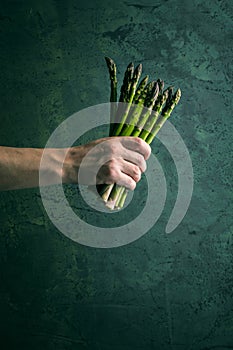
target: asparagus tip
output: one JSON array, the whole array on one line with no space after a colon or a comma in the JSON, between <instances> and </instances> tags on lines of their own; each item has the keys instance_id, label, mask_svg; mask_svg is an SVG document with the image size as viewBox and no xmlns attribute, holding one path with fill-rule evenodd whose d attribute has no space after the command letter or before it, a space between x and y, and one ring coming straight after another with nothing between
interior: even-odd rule
<instances>
[{"instance_id":1,"label":"asparagus tip","mask_svg":"<svg viewBox=\"0 0 233 350\"><path fill-rule=\"evenodd\" d=\"M110 57L105 56L105 60L107 64L114 64L113 58L112 60Z\"/></svg>"},{"instance_id":2,"label":"asparagus tip","mask_svg":"<svg viewBox=\"0 0 233 350\"><path fill-rule=\"evenodd\" d=\"M157 78L157 82L159 86L160 93L162 93L162 91L164 88L164 81L159 78L158 80Z\"/></svg>"},{"instance_id":3,"label":"asparagus tip","mask_svg":"<svg viewBox=\"0 0 233 350\"><path fill-rule=\"evenodd\" d=\"M179 88L174 95L174 99L176 104L178 104L179 101L181 97L181 89Z\"/></svg>"},{"instance_id":4,"label":"asparagus tip","mask_svg":"<svg viewBox=\"0 0 233 350\"><path fill-rule=\"evenodd\" d=\"M139 64L138 65L135 69L136 70L142 70L142 64L141 63Z\"/></svg>"},{"instance_id":5,"label":"asparagus tip","mask_svg":"<svg viewBox=\"0 0 233 350\"><path fill-rule=\"evenodd\" d=\"M134 66L133 62L130 62L128 66L127 65L127 69L131 69L135 67Z\"/></svg>"}]
</instances>

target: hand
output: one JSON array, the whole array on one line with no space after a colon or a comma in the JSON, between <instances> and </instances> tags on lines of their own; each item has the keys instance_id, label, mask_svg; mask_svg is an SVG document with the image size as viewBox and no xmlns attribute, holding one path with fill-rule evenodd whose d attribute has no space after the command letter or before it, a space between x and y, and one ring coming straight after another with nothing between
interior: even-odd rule
<instances>
[{"instance_id":1,"label":"hand","mask_svg":"<svg viewBox=\"0 0 233 350\"><path fill-rule=\"evenodd\" d=\"M149 157L151 152L150 146L144 141L137 137L130 137L110 137L99 139L85 145L70 148L68 152L63 165L62 177L64 183L78 183L86 185L105 184L109 184L116 183L132 190L134 190L137 182L141 179L141 173L146 170L146 161Z\"/></svg>"}]
</instances>

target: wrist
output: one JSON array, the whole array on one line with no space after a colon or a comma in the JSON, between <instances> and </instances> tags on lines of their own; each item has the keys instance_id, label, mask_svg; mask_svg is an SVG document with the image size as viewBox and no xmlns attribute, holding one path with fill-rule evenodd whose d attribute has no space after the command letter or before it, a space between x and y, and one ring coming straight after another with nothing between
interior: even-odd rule
<instances>
[{"instance_id":1,"label":"wrist","mask_svg":"<svg viewBox=\"0 0 233 350\"><path fill-rule=\"evenodd\" d=\"M40 184L42 185L46 185L57 184L61 182L65 182L64 179L65 174L64 173L64 168L63 166L64 160L69 149L67 148L56 148L51 149L44 149L43 152L42 158L40 164L40 172L43 176L40 176Z\"/></svg>"},{"instance_id":2,"label":"wrist","mask_svg":"<svg viewBox=\"0 0 233 350\"><path fill-rule=\"evenodd\" d=\"M63 155L63 162L60 175L62 178L62 182L66 184L71 184L69 183L78 184L78 173L82 160L85 155L84 147L82 146L76 146L78 147L73 147L65 149Z\"/></svg>"}]
</instances>

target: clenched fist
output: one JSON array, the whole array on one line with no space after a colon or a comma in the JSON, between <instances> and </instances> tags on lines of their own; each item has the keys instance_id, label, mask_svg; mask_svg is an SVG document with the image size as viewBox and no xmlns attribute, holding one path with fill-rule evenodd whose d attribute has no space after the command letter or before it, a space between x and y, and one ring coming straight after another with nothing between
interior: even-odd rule
<instances>
[{"instance_id":1,"label":"clenched fist","mask_svg":"<svg viewBox=\"0 0 233 350\"><path fill-rule=\"evenodd\" d=\"M112 137L102 138L82 146L72 147L68 150L67 155L63 164L62 175L63 183L77 183L85 185L106 184L116 183L132 190L136 188L136 183L140 180L142 171L143 173L146 169L146 161L149 157L151 152L150 146L144 141L137 137L130 137Z\"/></svg>"}]
</instances>

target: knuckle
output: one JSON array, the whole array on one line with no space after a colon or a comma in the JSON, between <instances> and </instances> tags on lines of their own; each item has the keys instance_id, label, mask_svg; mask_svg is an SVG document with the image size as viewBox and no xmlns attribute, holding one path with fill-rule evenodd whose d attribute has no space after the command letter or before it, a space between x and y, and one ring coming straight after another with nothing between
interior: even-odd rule
<instances>
[{"instance_id":1,"label":"knuckle","mask_svg":"<svg viewBox=\"0 0 233 350\"><path fill-rule=\"evenodd\" d=\"M142 172L145 172L147 169L147 165L145 161L143 163Z\"/></svg>"},{"instance_id":2,"label":"knuckle","mask_svg":"<svg viewBox=\"0 0 233 350\"><path fill-rule=\"evenodd\" d=\"M114 177L115 179L116 173L116 168L114 162L114 160L110 160L112 161L107 162L104 167L105 168L105 172L107 179L112 180Z\"/></svg>"},{"instance_id":3,"label":"knuckle","mask_svg":"<svg viewBox=\"0 0 233 350\"><path fill-rule=\"evenodd\" d=\"M136 182L132 180L129 185L130 190L132 190L133 191L136 187Z\"/></svg>"},{"instance_id":4,"label":"knuckle","mask_svg":"<svg viewBox=\"0 0 233 350\"><path fill-rule=\"evenodd\" d=\"M110 170L113 171L117 170L119 167L119 159L118 159L114 157L115 158L110 158L107 163L106 165L109 170L110 172Z\"/></svg>"},{"instance_id":5,"label":"knuckle","mask_svg":"<svg viewBox=\"0 0 233 350\"><path fill-rule=\"evenodd\" d=\"M133 170L135 174L138 174L139 172L140 171L138 166L137 165L133 165Z\"/></svg>"},{"instance_id":6,"label":"knuckle","mask_svg":"<svg viewBox=\"0 0 233 350\"><path fill-rule=\"evenodd\" d=\"M146 169L145 161L143 156L139 154L137 160L138 165L142 170L143 171L147 170Z\"/></svg>"},{"instance_id":7,"label":"knuckle","mask_svg":"<svg viewBox=\"0 0 233 350\"><path fill-rule=\"evenodd\" d=\"M140 149L141 149L144 156L144 159L147 160L150 156L151 152L151 148L150 145L149 145L142 139L138 137L135 137L135 141L136 141Z\"/></svg>"},{"instance_id":8,"label":"knuckle","mask_svg":"<svg viewBox=\"0 0 233 350\"><path fill-rule=\"evenodd\" d=\"M114 169L115 168L117 164L117 160L115 158L111 158L108 163L109 167Z\"/></svg>"},{"instance_id":9,"label":"knuckle","mask_svg":"<svg viewBox=\"0 0 233 350\"><path fill-rule=\"evenodd\" d=\"M141 173L137 172L139 173L135 174L135 178L136 182L139 182L141 178Z\"/></svg>"},{"instance_id":10,"label":"knuckle","mask_svg":"<svg viewBox=\"0 0 233 350\"><path fill-rule=\"evenodd\" d=\"M115 181L115 180L117 176L116 177L116 173L115 169L111 168L109 170L109 180L114 181Z\"/></svg>"},{"instance_id":11,"label":"knuckle","mask_svg":"<svg viewBox=\"0 0 233 350\"><path fill-rule=\"evenodd\" d=\"M135 182L139 182L141 180L141 176L139 175L135 180Z\"/></svg>"},{"instance_id":12,"label":"knuckle","mask_svg":"<svg viewBox=\"0 0 233 350\"><path fill-rule=\"evenodd\" d=\"M150 157L151 153L151 149L150 145L147 144L147 152L145 160L146 158L146 160Z\"/></svg>"},{"instance_id":13,"label":"knuckle","mask_svg":"<svg viewBox=\"0 0 233 350\"><path fill-rule=\"evenodd\" d=\"M108 147L108 151L110 154L114 154L116 150L115 144L114 144L110 142L109 141Z\"/></svg>"},{"instance_id":14,"label":"knuckle","mask_svg":"<svg viewBox=\"0 0 233 350\"><path fill-rule=\"evenodd\" d=\"M144 141L140 138L139 137L135 137L135 140L137 144L141 147L144 145Z\"/></svg>"},{"instance_id":15,"label":"knuckle","mask_svg":"<svg viewBox=\"0 0 233 350\"><path fill-rule=\"evenodd\" d=\"M111 155L115 154L117 150L117 146L115 142L115 140L110 140L106 142L105 145L104 151L106 154L107 155Z\"/></svg>"}]
</instances>

